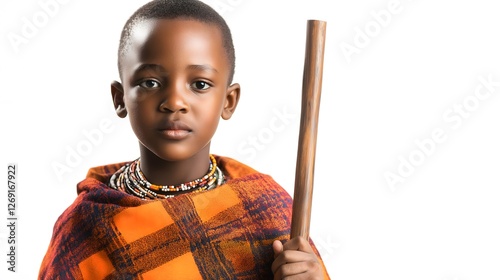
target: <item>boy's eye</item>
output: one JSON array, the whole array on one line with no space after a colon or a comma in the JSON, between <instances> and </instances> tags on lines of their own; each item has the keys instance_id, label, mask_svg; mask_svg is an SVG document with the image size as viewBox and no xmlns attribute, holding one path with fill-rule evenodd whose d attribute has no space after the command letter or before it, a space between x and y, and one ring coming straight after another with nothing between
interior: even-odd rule
<instances>
[{"instance_id":1,"label":"boy's eye","mask_svg":"<svg viewBox=\"0 0 500 280\"><path fill-rule=\"evenodd\" d=\"M139 85L144 88L149 89L154 88L158 88L160 85L157 81L153 80L148 80L141 82Z\"/></svg>"},{"instance_id":2,"label":"boy's eye","mask_svg":"<svg viewBox=\"0 0 500 280\"><path fill-rule=\"evenodd\" d=\"M210 86L209 84L203 81L197 81L192 84L192 87L197 90L205 90L209 88Z\"/></svg>"}]
</instances>

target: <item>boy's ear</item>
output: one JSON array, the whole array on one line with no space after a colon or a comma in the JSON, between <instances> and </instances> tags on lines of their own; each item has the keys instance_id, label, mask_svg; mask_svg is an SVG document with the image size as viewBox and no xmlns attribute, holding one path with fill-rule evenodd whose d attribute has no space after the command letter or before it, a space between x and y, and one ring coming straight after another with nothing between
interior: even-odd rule
<instances>
[{"instance_id":1,"label":"boy's ear","mask_svg":"<svg viewBox=\"0 0 500 280\"><path fill-rule=\"evenodd\" d=\"M111 91L113 102L115 109L116 113L120 118L124 118L127 116L127 112L125 107L124 98L124 92L123 87L120 82L114 81L111 84Z\"/></svg>"},{"instance_id":2,"label":"boy's ear","mask_svg":"<svg viewBox=\"0 0 500 280\"><path fill-rule=\"evenodd\" d=\"M230 119L235 110L239 100L240 94L240 86L237 82L228 87L226 94L226 98L224 107L221 116L224 120L226 120Z\"/></svg>"}]
</instances>

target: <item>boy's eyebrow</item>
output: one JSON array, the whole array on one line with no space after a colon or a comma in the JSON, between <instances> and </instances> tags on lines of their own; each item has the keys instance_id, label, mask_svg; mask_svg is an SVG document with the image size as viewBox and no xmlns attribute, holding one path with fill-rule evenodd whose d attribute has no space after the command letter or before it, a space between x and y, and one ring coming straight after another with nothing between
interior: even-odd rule
<instances>
[{"instance_id":1,"label":"boy's eyebrow","mask_svg":"<svg viewBox=\"0 0 500 280\"><path fill-rule=\"evenodd\" d=\"M165 70L161 65L155 64L145 63L147 64L142 64L137 67L134 72L136 73L140 71L147 70L153 70L157 71L158 70L164 72Z\"/></svg>"},{"instance_id":2,"label":"boy's eyebrow","mask_svg":"<svg viewBox=\"0 0 500 280\"><path fill-rule=\"evenodd\" d=\"M149 63L145 63L147 64L142 64L137 67L134 72L137 72L145 70L154 70L159 71L157 70L164 72L165 70L161 65L157 64ZM190 65L185 68L189 69L206 71L210 71L218 73L217 69L209 65L205 64L201 65Z\"/></svg>"},{"instance_id":3,"label":"boy's eyebrow","mask_svg":"<svg viewBox=\"0 0 500 280\"><path fill-rule=\"evenodd\" d=\"M190 65L186 68L188 69L199 70L208 71L212 71L218 73L218 71L210 65L205 64L203 65Z\"/></svg>"}]
</instances>

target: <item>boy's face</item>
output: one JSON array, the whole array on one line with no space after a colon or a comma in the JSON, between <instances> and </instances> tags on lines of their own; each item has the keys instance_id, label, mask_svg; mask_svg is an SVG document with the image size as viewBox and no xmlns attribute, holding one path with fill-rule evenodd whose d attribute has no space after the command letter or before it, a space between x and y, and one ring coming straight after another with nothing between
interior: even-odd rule
<instances>
[{"instance_id":1,"label":"boy's face","mask_svg":"<svg viewBox=\"0 0 500 280\"><path fill-rule=\"evenodd\" d=\"M228 85L229 67L222 41L221 33L217 27L192 20L177 19L169 20L161 19L144 21L136 26L130 39L130 46L127 52L122 58L122 84L115 81L112 85L112 95L117 114L121 117L129 116L132 128L139 140L141 145L164 160L175 161L190 158L202 150L208 151L210 141L215 132L220 118L229 119L236 108L239 96L239 84Z\"/></svg>"}]
</instances>

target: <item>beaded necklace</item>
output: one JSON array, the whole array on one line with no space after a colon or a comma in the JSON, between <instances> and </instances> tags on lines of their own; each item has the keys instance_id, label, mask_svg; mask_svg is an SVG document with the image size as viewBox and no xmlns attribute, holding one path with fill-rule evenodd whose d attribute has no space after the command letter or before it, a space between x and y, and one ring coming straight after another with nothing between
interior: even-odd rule
<instances>
[{"instance_id":1,"label":"beaded necklace","mask_svg":"<svg viewBox=\"0 0 500 280\"><path fill-rule=\"evenodd\" d=\"M210 165L207 174L202 177L190 182L179 184L181 185L167 185L163 186L150 183L145 177L140 167L140 158L137 159L123 166L111 176L109 184L111 188L132 194L143 199L161 199L174 197L174 196L188 192L199 192L212 189L224 183L225 179L224 175L218 167L214 156L210 154Z\"/></svg>"}]
</instances>

